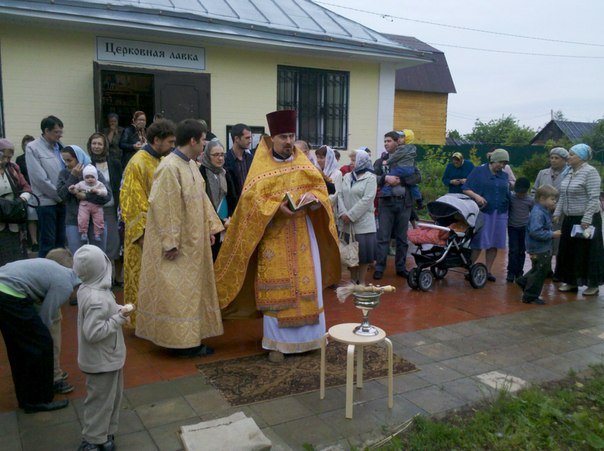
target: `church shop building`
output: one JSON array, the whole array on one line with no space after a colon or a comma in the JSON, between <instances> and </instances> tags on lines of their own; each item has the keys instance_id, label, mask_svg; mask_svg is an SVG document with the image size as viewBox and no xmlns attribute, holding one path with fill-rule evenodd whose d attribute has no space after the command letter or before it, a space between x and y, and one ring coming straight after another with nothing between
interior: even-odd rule
<instances>
[{"instance_id":1,"label":"church shop building","mask_svg":"<svg viewBox=\"0 0 604 451\"><path fill-rule=\"evenodd\" d=\"M431 61L431 53L410 49L372 30L306 0L156 0L143 1L61 0L0 0L0 134L18 144L24 134L38 135L41 118L53 113L65 123L63 143L85 146L89 134L105 127L107 114L118 113L121 126L130 125L133 111L142 110L150 123L155 113L176 121L191 117L205 119L214 134L224 141L229 127L239 122L248 123L258 135L265 130L265 113L278 109L292 108L298 111L298 136L315 146L325 144L344 150L365 146L382 149L382 135L393 127L395 70Z\"/></svg>"}]
</instances>

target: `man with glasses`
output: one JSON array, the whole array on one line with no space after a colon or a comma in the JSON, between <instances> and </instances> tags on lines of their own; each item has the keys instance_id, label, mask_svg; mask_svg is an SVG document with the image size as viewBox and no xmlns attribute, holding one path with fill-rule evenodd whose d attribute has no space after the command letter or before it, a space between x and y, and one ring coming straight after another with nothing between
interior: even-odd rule
<instances>
[{"instance_id":1,"label":"man with glasses","mask_svg":"<svg viewBox=\"0 0 604 451\"><path fill-rule=\"evenodd\" d=\"M39 205L36 210L38 217L40 238L39 243L39 257L44 257L51 249L65 247L65 207L58 193L56 187L60 171L65 168L60 152L62 146L60 142L63 132L63 122L58 118L51 115L41 120L41 136L28 144L26 148L26 162L32 191L39 199Z\"/></svg>"}]
</instances>

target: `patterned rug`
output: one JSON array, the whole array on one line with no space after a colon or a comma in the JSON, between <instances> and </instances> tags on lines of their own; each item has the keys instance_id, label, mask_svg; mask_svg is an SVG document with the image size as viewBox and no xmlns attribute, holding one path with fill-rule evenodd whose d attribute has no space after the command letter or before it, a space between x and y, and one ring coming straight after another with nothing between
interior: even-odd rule
<instances>
[{"instance_id":1,"label":"patterned rug","mask_svg":"<svg viewBox=\"0 0 604 451\"><path fill-rule=\"evenodd\" d=\"M236 406L298 394L319 389L320 363L320 350L307 353L288 355L282 363L270 363L266 354L196 365L200 371L214 387L218 389L231 405ZM326 358L326 387L344 385L346 381L346 345L335 341L327 345ZM387 351L383 345L364 347L364 380L387 377ZM415 371L417 367L394 354L394 375Z\"/></svg>"}]
</instances>

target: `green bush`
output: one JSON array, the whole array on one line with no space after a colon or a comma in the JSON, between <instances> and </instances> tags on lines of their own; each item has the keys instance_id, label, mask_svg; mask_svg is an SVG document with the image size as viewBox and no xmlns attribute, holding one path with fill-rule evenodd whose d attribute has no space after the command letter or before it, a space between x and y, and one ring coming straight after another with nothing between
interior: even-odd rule
<instances>
[{"instance_id":1,"label":"green bush","mask_svg":"<svg viewBox=\"0 0 604 451\"><path fill-rule=\"evenodd\" d=\"M441 147L430 147L427 148L422 160L418 162L417 166L421 173L422 181L419 186L422 193L425 204L434 200L448 192L448 190L442 182L442 178L445 168L449 161L449 156L443 151Z\"/></svg>"},{"instance_id":2,"label":"green bush","mask_svg":"<svg viewBox=\"0 0 604 451\"><path fill-rule=\"evenodd\" d=\"M540 170L544 169L549 167L549 158L547 152L538 152L540 153L535 153L532 157L524 161L523 164L516 168L514 168L514 172L517 178L522 176L527 178L533 184Z\"/></svg>"}]
</instances>

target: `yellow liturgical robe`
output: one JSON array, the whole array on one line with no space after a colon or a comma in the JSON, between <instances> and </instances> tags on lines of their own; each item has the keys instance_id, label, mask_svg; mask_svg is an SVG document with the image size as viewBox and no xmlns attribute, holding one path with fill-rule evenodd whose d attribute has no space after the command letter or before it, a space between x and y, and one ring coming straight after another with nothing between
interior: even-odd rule
<instances>
[{"instance_id":1,"label":"yellow liturgical robe","mask_svg":"<svg viewBox=\"0 0 604 451\"><path fill-rule=\"evenodd\" d=\"M215 265L216 283L224 318L239 318L250 311L249 304L255 302L255 307L267 316L277 318L279 328L295 328L318 323L322 308L318 303L317 291L338 282L340 278L340 262L336 230L332 210L324 180L318 171L298 149L294 149L293 157L285 161L276 161L272 154L272 141L266 137L258 146L237 207L232 218ZM292 218L280 212L279 207L288 192L295 202L306 192L314 194L319 201L318 205L305 209L306 213ZM320 256L321 278L322 286L316 287L314 274L315 263L311 254L311 235L307 217L311 222Z\"/></svg>"},{"instance_id":2,"label":"yellow liturgical robe","mask_svg":"<svg viewBox=\"0 0 604 451\"><path fill-rule=\"evenodd\" d=\"M180 153L174 152L164 158L156 171L150 196L140 279L136 336L147 339L162 347L177 349L191 348L200 345L202 339L223 334L222 320L215 285L210 236L223 231L223 225L206 194L204 181L196 163ZM164 252L175 248L179 251L174 261L164 258Z\"/></svg>"},{"instance_id":3,"label":"yellow liturgical robe","mask_svg":"<svg viewBox=\"0 0 604 451\"><path fill-rule=\"evenodd\" d=\"M160 162L160 156L151 149L151 153L144 149L138 151L130 160L124 171L122 186L120 190L120 207L122 219L125 225L124 246L124 303L137 304L139 280L141 267L142 249L137 241L144 235L146 225L149 203L148 199L150 194L153 180L153 175ZM136 316L136 309L131 316L131 324L135 326Z\"/></svg>"}]
</instances>

